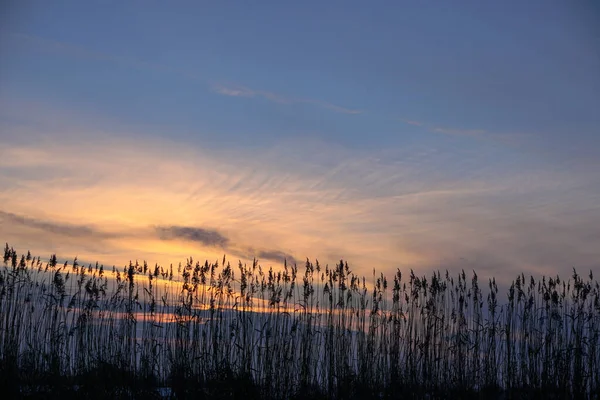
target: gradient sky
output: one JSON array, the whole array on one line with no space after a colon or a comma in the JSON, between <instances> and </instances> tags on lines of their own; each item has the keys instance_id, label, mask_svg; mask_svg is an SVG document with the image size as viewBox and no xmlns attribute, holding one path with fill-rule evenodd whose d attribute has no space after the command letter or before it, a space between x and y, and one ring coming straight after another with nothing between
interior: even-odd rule
<instances>
[{"instance_id":1,"label":"gradient sky","mask_svg":"<svg viewBox=\"0 0 600 400\"><path fill-rule=\"evenodd\" d=\"M539 274L569 274L574 266L582 273L600 266L600 7L592 1L298 1L212 2L190 1L15 1L1 2L0 33L0 239L22 250L122 265L133 259L164 263L223 256L245 260L257 257L266 265L308 258L330 264L343 257L360 273L413 268L423 274L435 269L473 269L503 281L520 272Z\"/></svg>"}]
</instances>

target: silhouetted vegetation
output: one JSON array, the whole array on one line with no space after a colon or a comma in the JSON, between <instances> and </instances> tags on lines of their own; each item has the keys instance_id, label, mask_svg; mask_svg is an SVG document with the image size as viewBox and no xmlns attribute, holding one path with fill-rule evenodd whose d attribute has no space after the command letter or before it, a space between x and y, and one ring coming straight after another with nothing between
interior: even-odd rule
<instances>
[{"instance_id":1,"label":"silhouetted vegetation","mask_svg":"<svg viewBox=\"0 0 600 400\"><path fill-rule=\"evenodd\" d=\"M53 254L46 263L28 254L20 256L7 244L0 276L0 385L9 397L40 398L72 396L92 398L263 398L267 399L464 398L597 398L600 387L600 286L590 273L585 279L574 271L570 279L518 276L502 297L493 278L481 290L477 275L433 273L429 278L416 276L411 272L405 279L400 270L391 278L375 274L368 279L354 275L345 261L331 267L307 261L303 269L283 264L280 270L264 269L257 263L232 266L226 260L200 263L190 259L183 265L166 268L130 262L125 268L106 270L100 265L59 264Z\"/></svg>"}]
</instances>

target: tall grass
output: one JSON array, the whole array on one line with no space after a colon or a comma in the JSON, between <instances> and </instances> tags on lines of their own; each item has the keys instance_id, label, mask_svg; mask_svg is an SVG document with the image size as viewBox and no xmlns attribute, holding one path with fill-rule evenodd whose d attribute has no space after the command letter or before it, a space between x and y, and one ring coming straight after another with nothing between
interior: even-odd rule
<instances>
[{"instance_id":1,"label":"tall grass","mask_svg":"<svg viewBox=\"0 0 600 400\"><path fill-rule=\"evenodd\" d=\"M199 263L190 258L178 266L166 268L131 262L123 268L104 269L101 265L80 266L76 260L59 264L53 254L46 263L28 254L20 256L6 244L0 276L0 384L16 397L37 393L71 393L120 397L153 396L223 398L235 397L280 399L289 398L442 398L446 396L533 396L590 398L598 395L600 387L600 287L591 274L585 278L574 272L569 279L517 276L504 298L492 278L482 291L475 271L468 278L464 271L455 277L434 272L430 277L404 276L400 270L391 278L375 273L367 278L354 275L344 260L331 268L307 261L302 269L285 264L278 270L262 268L258 263L231 265L227 260Z\"/></svg>"}]
</instances>

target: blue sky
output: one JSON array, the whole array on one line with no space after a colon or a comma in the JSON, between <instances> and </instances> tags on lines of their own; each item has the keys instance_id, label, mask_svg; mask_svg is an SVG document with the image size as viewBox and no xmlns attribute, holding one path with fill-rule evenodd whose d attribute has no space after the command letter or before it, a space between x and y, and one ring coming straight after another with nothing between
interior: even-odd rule
<instances>
[{"instance_id":1,"label":"blue sky","mask_svg":"<svg viewBox=\"0 0 600 400\"><path fill-rule=\"evenodd\" d=\"M137 257L161 260L226 251L240 258L269 254L273 263L285 255L301 260L307 257L332 261L344 256L359 269L408 267L423 270L463 267L498 273L509 270L553 273L598 267L600 230L600 48L599 7L591 2L533 1L473 2L299 2L17 1L3 4L0 37L0 138L4 144L0 163L2 240L43 252L73 252L118 263Z\"/></svg>"}]
</instances>

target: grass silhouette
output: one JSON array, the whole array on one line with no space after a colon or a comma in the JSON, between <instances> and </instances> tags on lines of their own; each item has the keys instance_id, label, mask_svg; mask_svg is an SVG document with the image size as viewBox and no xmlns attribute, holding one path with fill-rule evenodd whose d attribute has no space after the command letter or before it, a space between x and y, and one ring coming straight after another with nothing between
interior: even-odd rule
<instances>
[{"instance_id":1,"label":"grass silhouette","mask_svg":"<svg viewBox=\"0 0 600 400\"><path fill-rule=\"evenodd\" d=\"M405 278L400 270L391 278L375 273L368 279L354 275L344 260L331 268L307 261L303 269L285 264L279 270L263 269L257 262L232 266L227 260L199 263L190 258L175 268L133 263L106 271L102 265L79 265L77 259L60 265L53 254L46 263L28 253L20 256L7 243L0 273L0 386L10 398L239 398L289 399L450 398L598 398L600 387L600 286L591 273L585 278L574 272L570 278L517 276L503 297L492 278L482 291L475 271L469 278L464 271L455 277L437 272L426 278L411 273Z\"/></svg>"}]
</instances>

